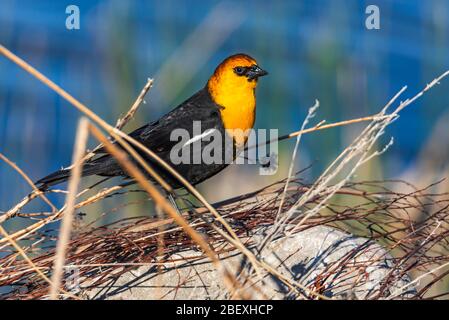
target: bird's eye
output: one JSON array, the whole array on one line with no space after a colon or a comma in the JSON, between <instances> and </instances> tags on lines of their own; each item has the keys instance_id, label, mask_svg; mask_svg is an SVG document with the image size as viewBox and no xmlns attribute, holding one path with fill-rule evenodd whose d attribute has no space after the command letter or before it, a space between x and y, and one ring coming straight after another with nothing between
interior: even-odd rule
<instances>
[{"instance_id":1,"label":"bird's eye","mask_svg":"<svg viewBox=\"0 0 449 320\"><path fill-rule=\"evenodd\" d=\"M245 70L243 69L245 68L239 67L235 67L234 70L238 75L243 75Z\"/></svg>"}]
</instances>

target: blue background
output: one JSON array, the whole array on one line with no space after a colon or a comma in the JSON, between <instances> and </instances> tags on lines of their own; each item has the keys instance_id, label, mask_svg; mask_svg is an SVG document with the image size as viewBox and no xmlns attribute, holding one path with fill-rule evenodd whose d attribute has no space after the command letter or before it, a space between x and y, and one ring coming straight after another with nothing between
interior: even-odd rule
<instances>
[{"instance_id":1,"label":"blue background","mask_svg":"<svg viewBox=\"0 0 449 320\"><path fill-rule=\"evenodd\" d=\"M362 1L358 0L312 1L24 1L1 0L0 5L0 42L53 80L111 124L128 109L149 77L154 77L156 82L132 123L127 127L128 131L160 116L201 88L218 63L231 53L244 52L253 56L271 74L260 81L258 89L257 128L278 128L281 135L299 128L310 106L319 98L321 105L315 120L338 121L374 114L405 84L409 88L402 100L423 88L426 84L449 68L448 32L449 2L443 0L421 1ZM70 163L75 132L80 113L57 95L3 56L0 60L0 150L35 180ZM426 179L438 180L447 172L448 106L449 83L444 82L401 114L401 118L388 128L384 142L392 135L396 142L387 153L364 168L359 174L360 178L378 179L407 177L407 172L415 172L411 182L418 183ZM306 175L310 178L317 175L360 132L361 126L350 126L307 135L301 145L298 167L313 166ZM231 168L201 187L212 201L256 188L285 176L293 141L280 144L282 166L277 177L257 177L257 168ZM30 188L17 173L4 163L0 163L0 211L5 211L29 192ZM365 25L365 7L374 3L380 8L381 30L366 30ZM81 15L81 30L69 30L65 28L66 7L71 4L79 5ZM415 175L422 169L422 163L429 163L434 173L431 177ZM57 203L62 204L64 198L57 198Z\"/></svg>"}]
</instances>

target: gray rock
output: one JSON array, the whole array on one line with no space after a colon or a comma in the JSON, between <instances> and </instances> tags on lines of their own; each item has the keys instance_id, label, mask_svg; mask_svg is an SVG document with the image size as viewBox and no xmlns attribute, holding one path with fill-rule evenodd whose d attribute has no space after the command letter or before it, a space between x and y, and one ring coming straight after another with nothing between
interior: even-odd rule
<instances>
[{"instance_id":1,"label":"gray rock","mask_svg":"<svg viewBox=\"0 0 449 320\"><path fill-rule=\"evenodd\" d=\"M317 226L295 234L291 237L274 240L262 251L261 258L285 277L319 293L328 297L339 299L365 299L374 298L389 275L388 294L401 288L411 281L407 275L400 276L399 270L392 270L392 258L383 247L367 239L353 236L331 227ZM154 266L143 266L119 276L114 284L106 287L86 288L85 292L90 299L225 299L229 297L220 272L207 259L203 258L201 252L190 250L172 255L163 266L162 271L156 271ZM259 279L250 278L255 282L253 287L247 284L245 292L255 299L294 299L300 297L276 277L264 272ZM236 275L244 260L241 254L232 254L220 255L221 262ZM262 232L268 232L270 227L261 229L259 233L244 241L248 240L257 245L262 239ZM397 298L410 298L414 290L411 286Z\"/></svg>"}]
</instances>

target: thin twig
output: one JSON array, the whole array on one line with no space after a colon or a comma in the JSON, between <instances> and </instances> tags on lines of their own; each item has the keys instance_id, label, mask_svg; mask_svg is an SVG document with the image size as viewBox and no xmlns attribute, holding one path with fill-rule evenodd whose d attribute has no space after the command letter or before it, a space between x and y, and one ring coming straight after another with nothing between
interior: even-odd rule
<instances>
[{"instance_id":1,"label":"thin twig","mask_svg":"<svg viewBox=\"0 0 449 320\"><path fill-rule=\"evenodd\" d=\"M88 120L84 117L80 119L77 131L74 148L73 159L74 166L71 170L68 186L68 193L66 197L66 208L63 213L62 223L59 234L59 238L57 243L52 278L52 283L50 289L50 299L54 300L58 299L59 289L61 285L63 274L63 269L65 261L67 248L70 238L77 191L81 176L83 163L82 159L85 152L88 136Z\"/></svg>"},{"instance_id":2,"label":"thin twig","mask_svg":"<svg viewBox=\"0 0 449 320\"><path fill-rule=\"evenodd\" d=\"M143 101L144 101L145 97L151 88L153 84L154 80L150 78L148 78L146 83L138 96L124 117L118 119L115 128L120 130L124 128L134 116ZM98 144L92 151L85 155L83 160L84 162L90 159L95 156L95 152L102 148L102 144ZM71 169L72 165L65 169Z\"/></svg>"},{"instance_id":3,"label":"thin twig","mask_svg":"<svg viewBox=\"0 0 449 320\"><path fill-rule=\"evenodd\" d=\"M131 107L125 115L125 116L117 120L115 127L116 128L120 130L133 118L139 107L144 100L146 95L151 87L152 87L154 80L150 78L148 78L147 82L143 88L135 101Z\"/></svg>"},{"instance_id":4,"label":"thin twig","mask_svg":"<svg viewBox=\"0 0 449 320\"><path fill-rule=\"evenodd\" d=\"M0 159L1 159L9 165L22 176L27 183L31 186L36 193L36 195L42 198L42 200L48 204L53 212L57 211L57 209L45 195L42 191L40 191L26 173L21 169L14 163L7 158L6 156L1 153L0 154ZM4 221L5 220L2 216L0 222L0 223Z\"/></svg>"}]
</instances>

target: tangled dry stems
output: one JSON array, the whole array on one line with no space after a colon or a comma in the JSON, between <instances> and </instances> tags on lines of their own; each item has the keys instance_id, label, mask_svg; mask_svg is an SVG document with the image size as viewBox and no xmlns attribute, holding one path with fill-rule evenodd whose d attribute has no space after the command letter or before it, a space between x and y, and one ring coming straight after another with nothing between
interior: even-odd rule
<instances>
[{"instance_id":1,"label":"tangled dry stems","mask_svg":"<svg viewBox=\"0 0 449 320\"><path fill-rule=\"evenodd\" d=\"M362 236L381 242L394 258L382 256L357 267L364 268L383 259L390 259L393 266L389 276L384 281L381 288L371 299L392 297L401 294L392 285L406 273L423 273L449 262L448 252L449 194L433 194L424 189L401 193L385 188L386 181L351 183L336 193L342 198L338 203L328 202L327 207L301 225L295 232L299 232L318 225L330 225L344 230L356 220ZM83 288L106 285L128 271L142 265L157 267L177 252L199 247L171 218L134 217L125 219L77 233L69 243L65 268L77 268ZM230 224L248 248L255 244L244 241L249 235L265 225L272 225L276 218L285 181L280 181L272 186L217 204L217 210ZM18 260L17 252L13 250L0 260L2 271L0 275L0 285L14 288L3 298L28 299L47 298L49 285L39 277L26 261ZM28 253L35 255L40 243L45 243L46 252L33 258L33 262L44 274L51 275L55 253L53 234L59 229L54 223L53 229L34 233L24 239L37 245L27 248ZM185 217L196 231L205 236L218 255L238 250L223 239L204 218L186 212ZM295 178L287 191L282 211L287 212L301 195L305 194L311 188ZM354 267L349 260L344 259L328 265L319 278L328 278L344 268ZM431 275L413 297L422 298L443 277L447 276L447 271L439 275ZM327 191L304 205L310 210L320 204L321 199L329 196ZM419 222L412 221L410 216L415 209L426 213L426 218ZM394 187L411 188L404 182L390 182ZM129 192L138 190L132 188L116 196L125 199ZM310 291L320 290L321 294L326 294L326 288L309 287ZM358 255L363 254L367 248L362 245L356 251ZM346 201L360 204L348 206L341 205ZM307 291L298 296L313 298ZM159 245L161 238L165 246ZM203 207L200 212L208 212ZM202 259L197 256L191 259ZM76 293L82 297L82 292Z\"/></svg>"},{"instance_id":2,"label":"tangled dry stems","mask_svg":"<svg viewBox=\"0 0 449 320\"><path fill-rule=\"evenodd\" d=\"M387 127L399 117L399 113L449 74L448 71L434 80L415 96L400 103L393 111L389 110L406 88L401 89L377 115L324 126L323 121L308 130L305 125L314 117L318 104L311 108L301 130L282 138L297 137L290 170L287 179L253 193L211 206L198 191L179 176L186 189L202 203L203 208L191 208L180 217L151 183L142 179L143 173L132 165L127 156L120 153L94 125L88 124L89 132L95 136L135 179L154 202L158 218L143 217L123 219L111 224L85 230L72 236L70 242L71 227L70 218L66 228L59 229L59 237L55 238L58 228L54 223L75 211L111 196L126 196L130 191L129 187L113 186L102 190L86 199L82 198L91 188L77 193L79 170L83 162L79 151L72 169L72 186L68 193L62 190L48 191L67 194L66 204L57 210L40 191L35 190L0 217L0 223L19 217L28 218L30 225L9 235L4 230L4 237L0 241L0 248L6 253L0 260L0 287L10 288L3 298L47 298L49 294L48 284L54 285L49 297L73 297L74 293L67 293L64 268L75 267L80 271L81 287L102 285L141 264L159 266L177 251L199 246L223 274L230 298L251 298L251 293L241 291L241 279L220 264L219 253L234 251L242 253L250 262L242 274L246 279L255 283L260 279L262 268L283 282L297 298L326 298L326 288L319 285L306 286L280 274L248 248L252 245L262 247L276 237L295 233L314 226L328 224L355 233L360 229L369 240L381 242L391 253L393 258L385 256L376 259L390 259L394 263L391 270L371 299L399 297L406 288L392 288L397 279L408 272L420 274L410 286L419 284L413 298L433 298L447 295L446 291L439 292L437 296L429 296L428 291L449 274L447 241L449 194L429 194L428 188L406 192L398 191L411 187L404 182L395 182L396 188L386 188L388 182L352 182L351 178L359 167L387 150L392 141L380 150L372 150ZM335 160L314 183L309 185L292 175L295 156L302 134L361 121L369 121L368 125L354 141ZM158 161L169 170L173 170L153 153L120 130L136 111L151 85L149 81L126 116L112 127L54 83L1 45L0 52L54 90L107 132L116 141L152 176L169 192L170 188L143 160L131 145ZM47 213L22 213L23 207L38 197L42 197L54 211ZM273 231L259 244L246 243L246 235L256 232L262 225L275 225ZM338 276L338 270L348 268L349 259L343 259L330 265L318 278L323 280L331 275ZM414 221L416 211L426 217L420 221ZM361 246L353 254L362 254L365 248ZM357 268L366 268L374 261L369 261ZM74 298L84 297L81 290ZM16 250L10 251L8 245L13 245ZM59 249L55 249L55 242L59 242ZM29 246L18 246L19 241ZM337 195L340 201L334 202Z\"/></svg>"}]
</instances>

